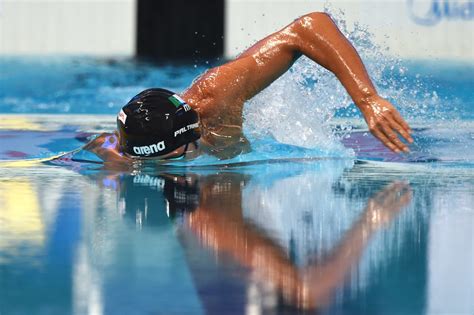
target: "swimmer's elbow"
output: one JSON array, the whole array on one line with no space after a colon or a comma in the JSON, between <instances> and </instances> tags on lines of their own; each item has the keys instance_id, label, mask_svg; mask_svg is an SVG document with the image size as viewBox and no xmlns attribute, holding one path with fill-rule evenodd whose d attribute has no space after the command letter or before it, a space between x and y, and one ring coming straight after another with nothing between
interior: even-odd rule
<instances>
[{"instance_id":1,"label":"swimmer's elbow","mask_svg":"<svg viewBox=\"0 0 474 315\"><path fill-rule=\"evenodd\" d=\"M302 16L295 21L295 27L298 32L304 32L317 30L319 27L333 26L335 25L333 20L329 14L324 12L312 12Z\"/></svg>"},{"instance_id":2,"label":"swimmer's elbow","mask_svg":"<svg viewBox=\"0 0 474 315\"><path fill-rule=\"evenodd\" d=\"M336 25L330 15L324 12L312 12L299 18L291 25L291 29L294 34L294 44L297 48L297 50L304 53L315 48L319 45L325 45L326 39L329 36L333 36L340 33Z\"/></svg>"},{"instance_id":3,"label":"swimmer's elbow","mask_svg":"<svg viewBox=\"0 0 474 315\"><path fill-rule=\"evenodd\" d=\"M313 24L315 22L324 22L333 21L332 17L328 13L324 12L311 12L301 17L300 20L301 18L305 19L304 18L312 20Z\"/></svg>"}]
</instances>

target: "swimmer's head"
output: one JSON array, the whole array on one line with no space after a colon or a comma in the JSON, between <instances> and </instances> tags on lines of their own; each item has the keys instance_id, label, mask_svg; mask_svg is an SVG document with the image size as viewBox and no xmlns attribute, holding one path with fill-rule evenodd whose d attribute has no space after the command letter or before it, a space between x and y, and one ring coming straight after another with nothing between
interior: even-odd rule
<instances>
[{"instance_id":1,"label":"swimmer's head","mask_svg":"<svg viewBox=\"0 0 474 315\"><path fill-rule=\"evenodd\" d=\"M144 90L134 97L122 108L117 117L117 127L119 134L120 147L123 153L133 157L159 157L172 152L182 146L200 139L199 119L197 112L192 109L189 105L176 94L168 90L157 88Z\"/></svg>"}]
</instances>

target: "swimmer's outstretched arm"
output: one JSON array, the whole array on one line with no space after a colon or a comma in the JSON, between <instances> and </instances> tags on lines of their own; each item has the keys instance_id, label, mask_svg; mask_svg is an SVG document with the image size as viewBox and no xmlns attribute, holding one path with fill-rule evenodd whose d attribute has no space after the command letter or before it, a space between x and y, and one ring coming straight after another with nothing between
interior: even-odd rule
<instances>
[{"instance_id":1,"label":"swimmer's outstretched arm","mask_svg":"<svg viewBox=\"0 0 474 315\"><path fill-rule=\"evenodd\" d=\"M216 106L232 103L241 108L244 102L258 93L290 68L294 61L303 54L335 74L352 98L354 102L362 112L372 134L392 150L398 153L402 151L409 152L408 147L397 137L397 132L410 143L414 140L410 136L410 128L392 104L378 95L357 52L351 44L339 30L328 14L316 12L302 16L286 27L256 43L236 59L228 63L210 70L197 80L184 95L192 102L197 100L196 95L200 95L204 109L212 109Z\"/></svg>"}]
</instances>

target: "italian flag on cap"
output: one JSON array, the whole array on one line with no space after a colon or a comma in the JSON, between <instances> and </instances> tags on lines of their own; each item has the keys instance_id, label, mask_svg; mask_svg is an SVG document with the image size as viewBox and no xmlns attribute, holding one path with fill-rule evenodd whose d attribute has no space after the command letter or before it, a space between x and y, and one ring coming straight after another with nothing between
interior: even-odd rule
<instances>
[{"instance_id":1,"label":"italian flag on cap","mask_svg":"<svg viewBox=\"0 0 474 315\"><path fill-rule=\"evenodd\" d=\"M178 107L186 103L183 99L182 99L176 94L175 94L171 96L167 99L171 102L177 107Z\"/></svg>"}]
</instances>

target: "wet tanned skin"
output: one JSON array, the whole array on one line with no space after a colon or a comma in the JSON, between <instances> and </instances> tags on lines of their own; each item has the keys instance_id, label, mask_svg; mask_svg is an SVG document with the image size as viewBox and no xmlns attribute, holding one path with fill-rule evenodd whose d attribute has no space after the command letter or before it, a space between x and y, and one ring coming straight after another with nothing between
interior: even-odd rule
<instances>
[{"instance_id":1,"label":"wet tanned skin","mask_svg":"<svg viewBox=\"0 0 474 315\"><path fill-rule=\"evenodd\" d=\"M361 111L372 134L395 153L409 152L408 146L400 140L399 135L409 142L413 142L410 128L392 104L378 95L360 58L355 49L339 30L328 14L315 12L303 16L276 33L272 34L258 42L235 59L221 66L210 69L196 80L181 96L190 105L199 113L201 124L201 152L214 155L221 159L226 159L250 151L250 145L242 132L242 115L244 102L256 95L289 69L300 56L306 56L335 74ZM114 164L129 163L133 160L121 154L118 145L103 147L104 138L112 134L103 134L85 147L105 160ZM170 155L180 155L176 152Z\"/></svg>"},{"instance_id":2,"label":"wet tanned skin","mask_svg":"<svg viewBox=\"0 0 474 315\"><path fill-rule=\"evenodd\" d=\"M303 16L279 31L263 39L241 54L238 58L221 66L209 70L199 78L181 95L200 115L202 127L202 142L211 148L211 153L218 155L231 146L237 147L230 155L248 151L249 145L242 133L242 111L244 102L257 94L289 69L294 62L303 54L335 74L362 113L372 134L395 153L409 152L408 146L401 141L398 135L406 139L409 143L413 142L410 128L392 104L378 95L360 58L355 49L339 30L330 17L324 13L315 12Z\"/></svg>"}]
</instances>

